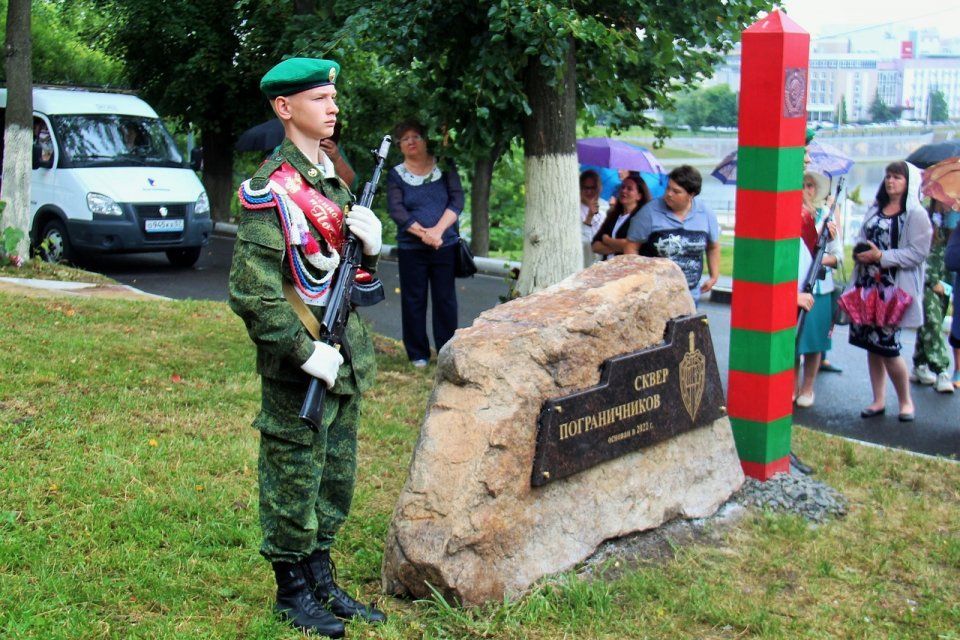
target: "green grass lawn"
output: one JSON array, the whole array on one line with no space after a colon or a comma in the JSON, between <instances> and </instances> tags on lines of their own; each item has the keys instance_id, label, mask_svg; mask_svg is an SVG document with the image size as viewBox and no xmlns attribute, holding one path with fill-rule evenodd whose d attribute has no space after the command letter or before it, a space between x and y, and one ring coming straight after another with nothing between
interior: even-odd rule
<instances>
[{"instance_id":1,"label":"green grass lawn","mask_svg":"<svg viewBox=\"0 0 960 640\"><path fill-rule=\"evenodd\" d=\"M222 303L29 298L0 294L0 613L0 638L248 638L267 639L300 637L271 618L273 583L269 567L258 555L256 462L258 434L249 426L259 406L252 348L239 321ZM960 465L857 445L798 428L793 447L852 502L848 517L813 528L795 516L754 513L712 545L698 544L676 549L676 558L664 564L639 563L607 580L583 580L570 573L545 581L522 599L463 610L438 601L409 602L380 595L379 571L388 521L405 478L434 373L411 368L395 342L378 338L379 386L366 400L360 439L360 470L354 509L333 552L343 582L367 600L377 599L391 616L386 627L349 626L350 638L798 638L959 638L960 606Z\"/></svg>"}]
</instances>

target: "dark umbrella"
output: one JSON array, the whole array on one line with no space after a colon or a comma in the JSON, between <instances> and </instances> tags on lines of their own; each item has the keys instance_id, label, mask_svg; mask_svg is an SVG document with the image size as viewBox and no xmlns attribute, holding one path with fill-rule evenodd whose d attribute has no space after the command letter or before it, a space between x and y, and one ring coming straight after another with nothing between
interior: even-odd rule
<instances>
[{"instance_id":1,"label":"dark umbrella","mask_svg":"<svg viewBox=\"0 0 960 640\"><path fill-rule=\"evenodd\" d=\"M735 150L724 157L710 174L725 184L735 184L737 179L737 151Z\"/></svg>"},{"instance_id":2,"label":"dark umbrella","mask_svg":"<svg viewBox=\"0 0 960 640\"><path fill-rule=\"evenodd\" d=\"M920 168L927 168L939 162L948 158L960 156L960 140L952 140L939 143L923 145L918 148L907 157L906 161Z\"/></svg>"},{"instance_id":3,"label":"dark umbrella","mask_svg":"<svg viewBox=\"0 0 960 640\"><path fill-rule=\"evenodd\" d=\"M271 151L283 142L285 135L281 122L275 118L253 127L247 130L240 135L235 145L235 150L240 151Z\"/></svg>"},{"instance_id":4,"label":"dark umbrella","mask_svg":"<svg viewBox=\"0 0 960 640\"><path fill-rule=\"evenodd\" d=\"M807 145L806 149L810 159L810 163L806 170L824 175L832 179L849 172L855 162L838 149L830 145L812 141ZM737 150L728 153L710 174L725 184L735 184L737 180Z\"/></svg>"}]
</instances>

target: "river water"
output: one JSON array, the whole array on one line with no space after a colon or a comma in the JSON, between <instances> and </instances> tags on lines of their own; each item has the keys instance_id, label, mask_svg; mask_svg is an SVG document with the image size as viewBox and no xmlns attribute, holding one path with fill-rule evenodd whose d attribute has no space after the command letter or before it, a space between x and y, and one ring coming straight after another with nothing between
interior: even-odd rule
<instances>
[{"instance_id":1,"label":"river water","mask_svg":"<svg viewBox=\"0 0 960 640\"><path fill-rule=\"evenodd\" d=\"M855 163L846 177L846 189L849 194L860 186L861 199L867 204L871 202L884 175L885 168L890 161L866 161ZM697 166L704 176L704 181L700 199L718 213L731 211L735 210L736 186L724 184L709 174L713 170L712 166Z\"/></svg>"}]
</instances>

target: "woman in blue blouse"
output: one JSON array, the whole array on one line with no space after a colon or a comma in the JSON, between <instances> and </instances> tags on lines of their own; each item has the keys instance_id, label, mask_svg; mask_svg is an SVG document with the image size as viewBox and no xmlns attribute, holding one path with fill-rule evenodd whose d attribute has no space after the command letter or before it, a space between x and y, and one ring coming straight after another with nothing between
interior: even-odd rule
<instances>
[{"instance_id":1,"label":"woman in blue blouse","mask_svg":"<svg viewBox=\"0 0 960 640\"><path fill-rule=\"evenodd\" d=\"M409 359L417 367L427 366L430 356L430 348L426 329L426 313L428 289L431 295L433 337L437 352L451 338L457 327L457 306L454 273L458 236L458 217L464 206L464 193L455 167L451 164L441 169L427 147L425 127L417 121L407 121L397 125L394 132L405 160L388 172L388 212L397 225L398 263L400 280L403 342Z\"/></svg>"}]
</instances>

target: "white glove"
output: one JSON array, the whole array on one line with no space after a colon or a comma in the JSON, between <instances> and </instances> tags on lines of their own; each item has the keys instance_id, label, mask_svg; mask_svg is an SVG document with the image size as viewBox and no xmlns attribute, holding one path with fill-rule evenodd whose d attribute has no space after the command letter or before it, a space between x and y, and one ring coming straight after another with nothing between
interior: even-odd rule
<instances>
[{"instance_id":1,"label":"white glove","mask_svg":"<svg viewBox=\"0 0 960 640\"><path fill-rule=\"evenodd\" d=\"M345 221L350 230L360 239L363 245L363 254L369 256L378 255L381 250L381 244L382 224L371 209L357 205L353 205L350 210Z\"/></svg>"},{"instance_id":2,"label":"white glove","mask_svg":"<svg viewBox=\"0 0 960 640\"><path fill-rule=\"evenodd\" d=\"M311 356L301 366L302 370L313 377L321 380L326 384L328 388L332 388L336 381L338 370L343 361L343 357L337 349L320 341L314 341L315 349Z\"/></svg>"}]
</instances>

